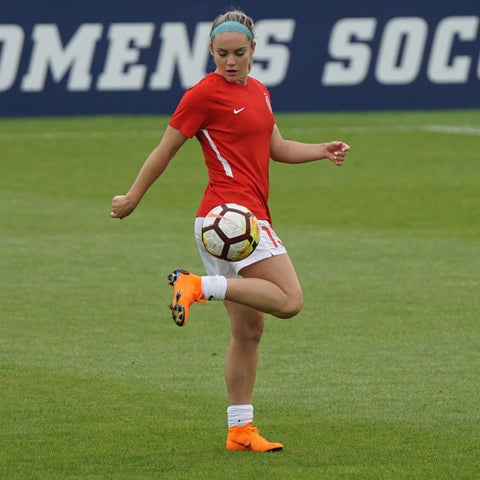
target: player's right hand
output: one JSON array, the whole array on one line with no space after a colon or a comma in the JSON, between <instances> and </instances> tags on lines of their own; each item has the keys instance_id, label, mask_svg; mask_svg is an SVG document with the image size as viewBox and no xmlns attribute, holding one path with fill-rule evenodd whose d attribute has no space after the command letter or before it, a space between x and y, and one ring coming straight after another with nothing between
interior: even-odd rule
<instances>
[{"instance_id":1,"label":"player's right hand","mask_svg":"<svg viewBox=\"0 0 480 480\"><path fill-rule=\"evenodd\" d=\"M113 197L112 202L111 212L110 214L111 218L116 218L121 219L126 217L132 213L136 206L127 195L118 195Z\"/></svg>"}]
</instances>

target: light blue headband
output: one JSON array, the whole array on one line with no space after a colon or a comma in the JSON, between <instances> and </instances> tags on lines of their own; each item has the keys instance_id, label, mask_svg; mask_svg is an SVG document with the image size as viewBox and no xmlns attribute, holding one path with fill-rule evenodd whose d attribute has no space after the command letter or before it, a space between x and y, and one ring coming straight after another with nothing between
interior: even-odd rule
<instances>
[{"instance_id":1,"label":"light blue headband","mask_svg":"<svg viewBox=\"0 0 480 480\"><path fill-rule=\"evenodd\" d=\"M211 40L216 35L220 33L227 32L237 32L246 34L253 41L253 35L251 31L244 25L239 22L235 21L226 21L217 26L212 32L210 36Z\"/></svg>"}]
</instances>

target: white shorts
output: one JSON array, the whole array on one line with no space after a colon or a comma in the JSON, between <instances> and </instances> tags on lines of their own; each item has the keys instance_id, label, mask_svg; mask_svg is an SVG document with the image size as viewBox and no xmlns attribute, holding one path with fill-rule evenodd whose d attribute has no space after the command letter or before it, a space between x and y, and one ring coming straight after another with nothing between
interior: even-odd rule
<instances>
[{"instance_id":1,"label":"white shorts","mask_svg":"<svg viewBox=\"0 0 480 480\"><path fill-rule=\"evenodd\" d=\"M285 248L268 221L262 220L258 221L260 233L260 238L259 243L254 252L245 259L235 262L231 262L217 258L208 253L203 244L201 231L204 217L197 217L195 220L195 237L203 264L207 275L222 275L226 277L239 277L239 271L247 266L255 263L270 257L287 253Z\"/></svg>"}]
</instances>

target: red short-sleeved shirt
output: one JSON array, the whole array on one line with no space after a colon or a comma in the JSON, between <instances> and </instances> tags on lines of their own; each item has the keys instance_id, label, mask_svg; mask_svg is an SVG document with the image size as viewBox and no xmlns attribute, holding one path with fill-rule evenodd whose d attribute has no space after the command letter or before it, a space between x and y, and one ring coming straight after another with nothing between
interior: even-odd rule
<instances>
[{"instance_id":1,"label":"red short-sleeved shirt","mask_svg":"<svg viewBox=\"0 0 480 480\"><path fill-rule=\"evenodd\" d=\"M202 147L209 174L209 181L196 216L204 216L214 207L220 204L229 202L243 205L250 209L259 219L271 220L268 206L270 141L274 123L274 117L271 109L269 92L260 82L249 76L247 86L226 81L220 74L211 73L193 87L186 91L171 119L169 124L190 138L196 136Z\"/></svg>"}]
</instances>

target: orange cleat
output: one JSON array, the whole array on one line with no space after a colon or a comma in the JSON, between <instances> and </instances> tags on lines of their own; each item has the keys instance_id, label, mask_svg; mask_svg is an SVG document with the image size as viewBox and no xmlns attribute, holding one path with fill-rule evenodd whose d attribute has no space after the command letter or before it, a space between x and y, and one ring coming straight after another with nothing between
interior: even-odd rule
<instances>
[{"instance_id":1,"label":"orange cleat","mask_svg":"<svg viewBox=\"0 0 480 480\"><path fill-rule=\"evenodd\" d=\"M184 270L176 269L168 276L168 281L174 290L174 294L172 302L170 306L173 321L179 326L184 326L187 322L188 314L190 306L195 302L205 303L201 288L201 277L198 276Z\"/></svg>"},{"instance_id":2,"label":"orange cleat","mask_svg":"<svg viewBox=\"0 0 480 480\"><path fill-rule=\"evenodd\" d=\"M227 439L226 446L227 450L243 450L263 452L271 452L280 451L283 449L283 445L279 443L269 442L260 435L258 429L252 426L252 422L242 426L230 427Z\"/></svg>"}]
</instances>

